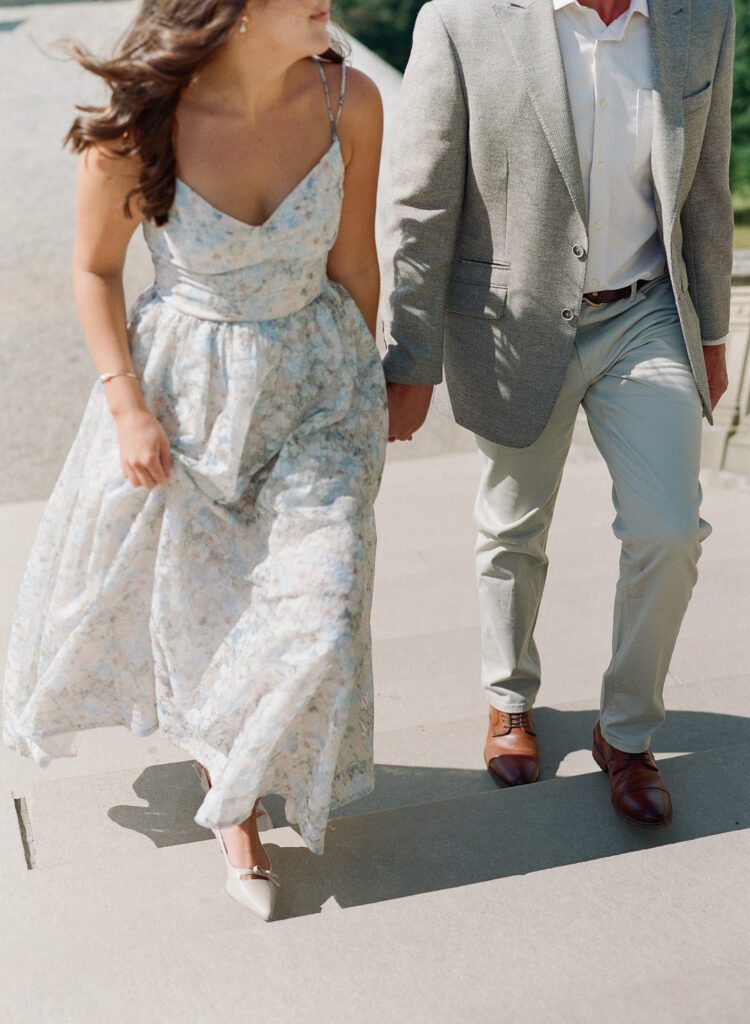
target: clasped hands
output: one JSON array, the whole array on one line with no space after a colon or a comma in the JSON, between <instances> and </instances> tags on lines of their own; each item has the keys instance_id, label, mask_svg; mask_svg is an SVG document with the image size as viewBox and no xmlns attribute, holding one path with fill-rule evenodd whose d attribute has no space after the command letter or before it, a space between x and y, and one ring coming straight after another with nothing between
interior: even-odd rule
<instances>
[{"instance_id":1,"label":"clasped hands","mask_svg":"<svg viewBox=\"0 0 750 1024\"><path fill-rule=\"evenodd\" d=\"M388 442L412 440L413 435L424 423L428 413L434 389L432 385L418 385L388 382L387 386L389 417ZM712 406L714 409L728 387L725 345L703 347Z\"/></svg>"},{"instance_id":2,"label":"clasped hands","mask_svg":"<svg viewBox=\"0 0 750 1024\"><path fill-rule=\"evenodd\" d=\"M393 382L388 382L387 389L389 417L388 442L412 440L413 435L424 423L428 413L433 393L433 385L418 385Z\"/></svg>"}]
</instances>

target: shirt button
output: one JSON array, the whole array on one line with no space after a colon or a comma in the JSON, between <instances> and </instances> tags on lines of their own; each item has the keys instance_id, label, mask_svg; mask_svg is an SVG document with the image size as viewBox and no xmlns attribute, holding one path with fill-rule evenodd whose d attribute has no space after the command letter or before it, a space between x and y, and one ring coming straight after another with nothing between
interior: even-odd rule
<instances>
[{"instance_id":1,"label":"shirt button","mask_svg":"<svg viewBox=\"0 0 750 1024\"><path fill-rule=\"evenodd\" d=\"M595 231L596 230L601 230L603 226L603 224L601 220L597 220L594 224Z\"/></svg>"},{"instance_id":2,"label":"shirt button","mask_svg":"<svg viewBox=\"0 0 750 1024\"><path fill-rule=\"evenodd\" d=\"M602 109L606 109L607 105L608 107L607 100L605 99L601 99L600 102L600 106Z\"/></svg>"},{"instance_id":3,"label":"shirt button","mask_svg":"<svg viewBox=\"0 0 750 1024\"><path fill-rule=\"evenodd\" d=\"M574 311L568 308L563 309L561 315L564 321L571 321L574 317Z\"/></svg>"},{"instance_id":4,"label":"shirt button","mask_svg":"<svg viewBox=\"0 0 750 1024\"><path fill-rule=\"evenodd\" d=\"M575 257L579 259L583 259L586 254L584 247L579 244L573 245L572 251Z\"/></svg>"},{"instance_id":5,"label":"shirt button","mask_svg":"<svg viewBox=\"0 0 750 1024\"><path fill-rule=\"evenodd\" d=\"M599 171L603 171L605 169L606 165L605 161L601 160L599 160L597 164L597 168Z\"/></svg>"}]
</instances>

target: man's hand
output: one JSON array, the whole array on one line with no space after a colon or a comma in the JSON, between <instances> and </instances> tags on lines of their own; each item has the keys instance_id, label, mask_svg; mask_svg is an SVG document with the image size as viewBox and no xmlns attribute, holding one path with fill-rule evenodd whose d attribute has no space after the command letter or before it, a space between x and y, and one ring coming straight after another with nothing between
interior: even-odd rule
<instances>
[{"instance_id":1,"label":"man's hand","mask_svg":"<svg viewBox=\"0 0 750 1024\"><path fill-rule=\"evenodd\" d=\"M403 440L411 440L413 435L423 424L428 414L433 392L433 385L416 385L388 382L387 386L389 413L389 441Z\"/></svg>"},{"instance_id":2,"label":"man's hand","mask_svg":"<svg viewBox=\"0 0 750 1024\"><path fill-rule=\"evenodd\" d=\"M703 351L706 367L712 408L715 408L728 387L728 379L726 361L726 344L719 345L703 346Z\"/></svg>"}]
</instances>

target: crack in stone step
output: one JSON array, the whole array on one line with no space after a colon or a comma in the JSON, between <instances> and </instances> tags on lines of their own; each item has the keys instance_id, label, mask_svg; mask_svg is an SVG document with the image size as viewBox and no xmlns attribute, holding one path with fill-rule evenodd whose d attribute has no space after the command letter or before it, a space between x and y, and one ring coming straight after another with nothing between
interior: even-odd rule
<instances>
[{"instance_id":1,"label":"crack in stone step","mask_svg":"<svg viewBox=\"0 0 750 1024\"><path fill-rule=\"evenodd\" d=\"M19 798L14 798L14 803L23 850L26 863L28 870L33 870L37 865L36 845L30 819L27 801L24 797Z\"/></svg>"}]
</instances>

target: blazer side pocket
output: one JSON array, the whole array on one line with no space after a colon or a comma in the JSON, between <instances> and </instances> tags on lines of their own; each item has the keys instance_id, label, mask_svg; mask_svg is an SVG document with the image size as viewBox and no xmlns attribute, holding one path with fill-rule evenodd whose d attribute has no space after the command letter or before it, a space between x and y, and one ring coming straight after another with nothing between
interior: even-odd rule
<instances>
[{"instance_id":1,"label":"blazer side pocket","mask_svg":"<svg viewBox=\"0 0 750 1024\"><path fill-rule=\"evenodd\" d=\"M507 295L510 264L490 262L468 259L457 259L454 264L449 282L446 306L446 311L460 315L492 319L500 319L504 313Z\"/></svg>"}]
</instances>

